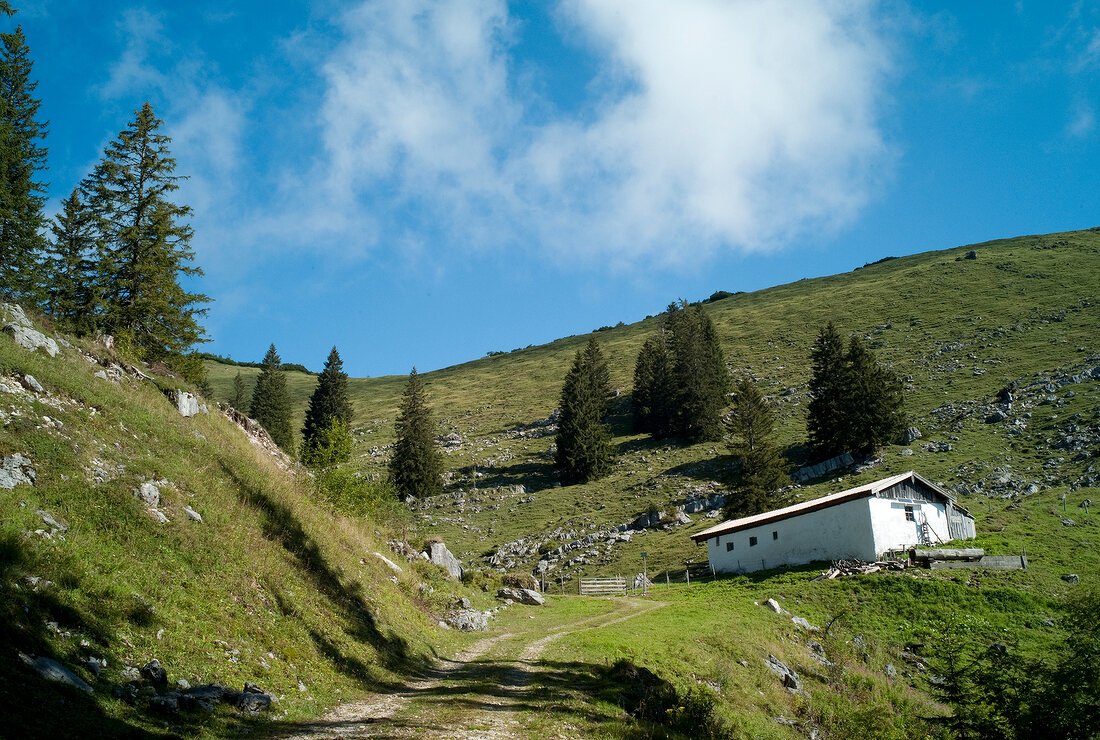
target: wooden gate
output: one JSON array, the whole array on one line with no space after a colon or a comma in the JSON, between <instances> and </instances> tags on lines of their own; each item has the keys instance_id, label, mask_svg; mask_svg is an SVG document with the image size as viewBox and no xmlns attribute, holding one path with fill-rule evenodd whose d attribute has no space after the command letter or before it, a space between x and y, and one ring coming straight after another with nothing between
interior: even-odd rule
<instances>
[{"instance_id":1,"label":"wooden gate","mask_svg":"<svg viewBox=\"0 0 1100 740\"><path fill-rule=\"evenodd\" d=\"M627 585L626 578L621 576L610 577L580 578L580 595L624 595L627 591Z\"/></svg>"}]
</instances>

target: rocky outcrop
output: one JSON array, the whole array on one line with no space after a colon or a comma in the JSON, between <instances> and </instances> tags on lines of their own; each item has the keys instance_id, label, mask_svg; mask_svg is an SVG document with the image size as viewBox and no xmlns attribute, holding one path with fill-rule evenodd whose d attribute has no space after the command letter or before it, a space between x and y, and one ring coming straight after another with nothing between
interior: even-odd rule
<instances>
[{"instance_id":1,"label":"rocky outcrop","mask_svg":"<svg viewBox=\"0 0 1100 740\"><path fill-rule=\"evenodd\" d=\"M29 351L41 349L51 357L57 356L59 349L57 342L53 339L32 328L12 323L3 326L3 331L11 335L17 345Z\"/></svg>"},{"instance_id":2,"label":"rocky outcrop","mask_svg":"<svg viewBox=\"0 0 1100 740\"><path fill-rule=\"evenodd\" d=\"M450 613L444 620L446 625L463 632L482 631L486 630L488 625L488 620L491 615L489 612L483 612L471 609L463 609Z\"/></svg>"},{"instance_id":3,"label":"rocky outcrop","mask_svg":"<svg viewBox=\"0 0 1100 740\"><path fill-rule=\"evenodd\" d=\"M521 588L506 588L508 587L497 590L497 599L509 599L514 602L529 605L545 605L545 599L541 594L534 590Z\"/></svg>"},{"instance_id":4,"label":"rocky outcrop","mask_svg":"<svg viewBox=\"0 0 1100 740\"><path fill-rule=\"evenodd\" d=\"M33 485L36 479L36 472L30 459L19 453L5 456L0 461L0 489L12 489L21 484Z\"/></svg>"},{"instance_id":5,"label":"rocky outcrop","mask_svg":"<svg viewBox=\"0 0 1100 740\"><path fill-rule=\"evenodd\" d=\"M432 563L445 569L451 577L460 581L464 574L464 569L460 560L451 553L443 542L434 542L429 544L427 551L428 558Z\"/></svg>"},{"instance_id":6,"label":"rocky outcrop","mask_svg":"<svg viewBox=\"0 0 1100 740\"><path fill-rule=\"evenodd\" d=\"M269 454L281 469L289 469L292 465L291 459L273 440L260 423L252 419L243 413L231 407L226 407L223 412L226 417L240 427L252 444Z\"/></svg>"},{"instance_id":7,"label":"rocky outcrop","mask_svg":"<svg viewBox=\"0 0 1100 740\"><path fill-rule=\"evenodd\" d=\"M30 656L20 653L19 657L26 665L47 681L64 684L86 693L91 694L94 690L90 685L66 667L57 661L47 657L41 656L32 659Z\"/></svg>"},{"instance_id":8,"label":"rocky outcrop","mask_svg":"<svg viewBox=\"0 0 1100 740\"><path fill-rule=\"evenodd\" d=\"M792 476L793 480L797 483L802 484L822 477L833 472L855 466L855 460L849 452L843 454L829 459L815 465L806 466L797 470Z\"/></svg>"},{"instance_id":9,"label":"rocky outcrop","mask_svg":"<svg viewBox=\"0 0 1100 740\"><path fill-rule=\"evenodd\" d=\"M168 392L168 397L176 407L181 416L188 417L194 416L200 413L205 414L209 413L206 404L200 403L194 395L185 391L176 389Z\"/></svg>"}]
</instances>

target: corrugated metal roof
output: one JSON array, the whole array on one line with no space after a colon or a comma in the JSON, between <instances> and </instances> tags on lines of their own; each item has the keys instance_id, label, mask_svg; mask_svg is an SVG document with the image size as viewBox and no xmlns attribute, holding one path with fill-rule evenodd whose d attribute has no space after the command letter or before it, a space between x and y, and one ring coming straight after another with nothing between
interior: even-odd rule
<instances>
[{"instance_id":1,"label":"corrugated metal roof","mask_svg":"<svg viewBox=\"0 0 1100 740\"><path fill-rule=\"evenodd\" d=\"M954 498L946 491L914 471L900 474L822 497L775 510L724 522L691 536L693 540L702 541L721 535L797 516L857 499L876 495L881 491L911 478L919 481L954 504Z\"/></svg>"}]
</instances>

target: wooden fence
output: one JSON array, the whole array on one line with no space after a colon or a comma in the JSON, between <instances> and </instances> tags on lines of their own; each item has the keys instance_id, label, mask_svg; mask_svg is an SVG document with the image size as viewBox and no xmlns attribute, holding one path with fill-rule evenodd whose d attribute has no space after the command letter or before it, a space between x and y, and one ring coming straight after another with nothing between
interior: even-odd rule
<instances>
[{"instance_id":1,"label":"wooden fence","mask_svg":"<svg viewBox=\"0 0 1100 740\"><path fill-rule=\"evenodd\" d=\"M626 594L627 590L627 579L621 576L611 577L581 578L579 587L581 595L619 595Z\"/></svg>"}]
</instances>

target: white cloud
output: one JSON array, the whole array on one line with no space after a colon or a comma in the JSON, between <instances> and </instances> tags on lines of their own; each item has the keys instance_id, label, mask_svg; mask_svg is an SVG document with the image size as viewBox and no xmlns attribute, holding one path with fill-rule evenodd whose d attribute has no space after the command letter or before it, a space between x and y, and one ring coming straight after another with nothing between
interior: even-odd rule
<instances>
[{"instance_id":1,"label":"white cloud","mask_svg":"<svg viewBox=\"0 0 1100 740\"><path fill-rule=\"evenodd\" d=\"M379 209L402 213L389 226L406 226L409 208L455 239L474 244L516 245L534 241L563 258L598 258L629 264L639 260L678 261L725 245L745 249L768 249L812 230L833 228L852 219L869 197L887 153L876 123L888 55L873 22L872 5L807 0L721 2L717 0L566 0L559 9L565 26L583 38L599 56L604 77L597 96L581 114L532 125L524 113L539 105L510 86L513 23L503 1L411 0L407 2L366 2L342 19L346 39L325 65L324 135L330 196L346 203L367 201Z\"/></svg>"},{"instance_id":2,"label":"white cloud","mask_svg":"<svg viewBox=\"0 0 1100 740\"><path fill-rule=\"evenodd\" d=\"M1079 101L1074 106L1071 112L1069 121L1066 127L1066 133L1070 138L1080 139L1088 137L1094 130L1096 125L1096 119L1094 109L1085 101Z\"/></svg>"}]
</instances>

